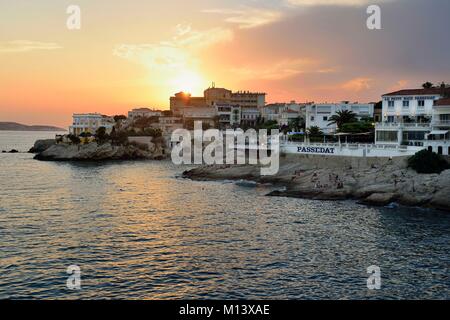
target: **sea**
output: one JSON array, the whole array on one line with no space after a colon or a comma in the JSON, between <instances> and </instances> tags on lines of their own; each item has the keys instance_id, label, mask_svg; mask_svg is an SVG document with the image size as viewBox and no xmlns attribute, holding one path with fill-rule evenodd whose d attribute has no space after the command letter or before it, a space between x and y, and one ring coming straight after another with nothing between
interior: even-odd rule
<instances>
[{"instance_id":1,"label":"sea","mask_svg":"<svg viewBox=\"0 0 450 320\"><path fill-rule=\"evenodd\" d=\"M368 207L353 201L321 201L265 196L277 186L256 184L250 181L230 181L200 182L183 179L181 173L191 167L175 165L170 161L76 162L44 162L33 160L33 154L26 153L36 139L54 138L55 132L16 132L0 131L0 150L18 149L20 153L0 153L0 299L300 299L450 299L450 217L448 213L425 209L400 207L394 204L387 207Z\"/></svg>"}]
</instances>

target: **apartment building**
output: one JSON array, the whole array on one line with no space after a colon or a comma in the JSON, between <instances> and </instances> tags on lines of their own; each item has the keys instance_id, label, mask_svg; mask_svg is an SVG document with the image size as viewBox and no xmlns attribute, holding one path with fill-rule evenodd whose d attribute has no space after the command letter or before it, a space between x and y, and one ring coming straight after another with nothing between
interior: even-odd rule
<instances>
[{"instance_id":1,"label":"apartment building","mask_svg":"<svg viewBox=\"0 0 450 320\"><path fill-rule=\"evenodd\" d=\"M69 129L70 133L78 136L83 133L95 134L97 130L101 127L105 127L107 134L111 133L115 123L113 118L108 116L97 113L86 113L84 114L73 114L73 122Z\"/></svg>"},{"instance_id":2,"label":"apartment building","mask_svg":"<svg viewBox=\"0 0 450 320\"><path fill-rule=\"evenodd\" d=\"M450 114L445 106L449 102L445 99L450 93L450 88L443 86L438 88L416 89L410 89L402 90L386 94L382 96L382 122L376 125L376 143L400 145L405 145L422 146L434 129L447 129L446 124L447 118Z\"/></svg>"},{"instance_id":3,"label":"apartment building","mask_svg":"<svg viewBox=\"0 0 450 320\"><path fill-rule=\"evenodd\" d=\"M306 105L306 113L305 117L306 123L306 128L309 128L317 126L326 134L336 133L337 129L337 125L330 122L330 118L334 115L336 115L338 111L342 111L346 110L351 111L356 114L357 119L367 118L366 117L372 118L374 114L374 104L370 104L350 103L345 101L340 103L336 103L314 104Z\"/></svg>"}]
</instances>

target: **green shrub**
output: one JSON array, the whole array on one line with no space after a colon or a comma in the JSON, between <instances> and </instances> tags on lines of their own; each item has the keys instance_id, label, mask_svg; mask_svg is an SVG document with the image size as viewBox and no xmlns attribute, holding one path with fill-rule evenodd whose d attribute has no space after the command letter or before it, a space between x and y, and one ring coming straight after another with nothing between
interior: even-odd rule
<instances>
[{"instance_id":1,"label":"green shrub","mask_svg":"<svg viewBox=\"0 0 450 320\"><path fill-rule=\"evenodd\" d=\"M445 170L449 169L450 167L447 161L442 156L428 150L421 150L413 156L408 159L408 167L413 168L416 172L425 174L436 173L440 173Z\"/></svg>"}]
</instances>

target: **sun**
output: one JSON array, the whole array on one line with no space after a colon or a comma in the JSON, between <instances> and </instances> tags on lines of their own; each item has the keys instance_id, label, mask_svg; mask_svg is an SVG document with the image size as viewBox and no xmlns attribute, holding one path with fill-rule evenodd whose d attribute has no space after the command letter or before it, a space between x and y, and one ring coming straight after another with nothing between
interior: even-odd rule
<instances>
[{"instance_id":1,"label":"sun","mask_svg":"<svg viewBox=\"0 0 450 320\"><path fill-rule=\"evenodd\" d=\"M183 71L174 78L172 82L172 85L176 91L182 91L187 93L196 94L203 92L204 88L203 89L204 82L201 76L195 72L189 71Z\"/></svg>"}]
</instances>

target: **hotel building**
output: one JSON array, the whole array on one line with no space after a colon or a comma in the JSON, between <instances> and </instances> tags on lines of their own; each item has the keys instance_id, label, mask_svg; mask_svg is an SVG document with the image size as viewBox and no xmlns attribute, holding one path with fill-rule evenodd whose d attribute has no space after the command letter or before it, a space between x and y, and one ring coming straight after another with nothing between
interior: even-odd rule
<instances>
[{"instance_id":1,"label":"hotel building","mask_svg":"<svg viewBox=\"0 0 450 320\"><path fill-rule=\"evenodd\" d=\"M174 116L184 116L193 113L188 110L194 107L198 109L211 108L211 115L213 110L216 111L216 105L227 105L240 108L241 112L239 119L240 119L241 123L250 124L255 124L265 104L265 98L266 94L262 93L245 91L231 92L233 91L223 88L216 88L213 82L213 86L205 90L203 97L193 97L187 93L181 92L170 98L170 108ZM200 112L205 114L205 109ZM214 116L217 116L217 111Z\"/></svg>"},{"instance_id":2,"label":"hotel building","mask_svg":"<svg viewBox=\"0 0 450 320\"><path fill-rule=\"evenodd\" d=\"M446 108L447 101L445 96L450 94L450 89L443 86L438 88L420 89L412 89L402 90L386 94L382 96L382 122L377 124L375 138L377 144L390 144L399 145L422 146L426 145L428 140L432 140L439 137L439 133L449 129L447 125L447 120L450 120L450 110Z\"/></svg>"},{"instance_id":3,"label":"hotel building","mask_svg":"<svg viewBox=\"0 0 450 320\"><path fill-rule=\"evenodd\" d=\"M113 118L108 116L102 115L98 113L89 113L85 114L73 114L73 122L69 129L70 133L78 136L83 133L95 134L97 130L101 127L105 127L107 134L111 133L115 123Z\"/></svg>"},{"instance_id":4,"label":"hotel building","mask_svg":"<svg viewBox=\"0 0 450 320\"><path fill-rule=\"evenodd\" d=\"M367 118L372 118L374 114L374 104L361 104L357 103L341 102L343 103L327 104L312 104L306 106L306 128L308 129L316 126L320 128L320 130L326 134L331 134L336 132L337 128L336 124L331 124L330 119L333 115L336 115L338 111L342 111L346 110L351 111L356 114L357 119Z\"/></svg>"}]
</instances>

